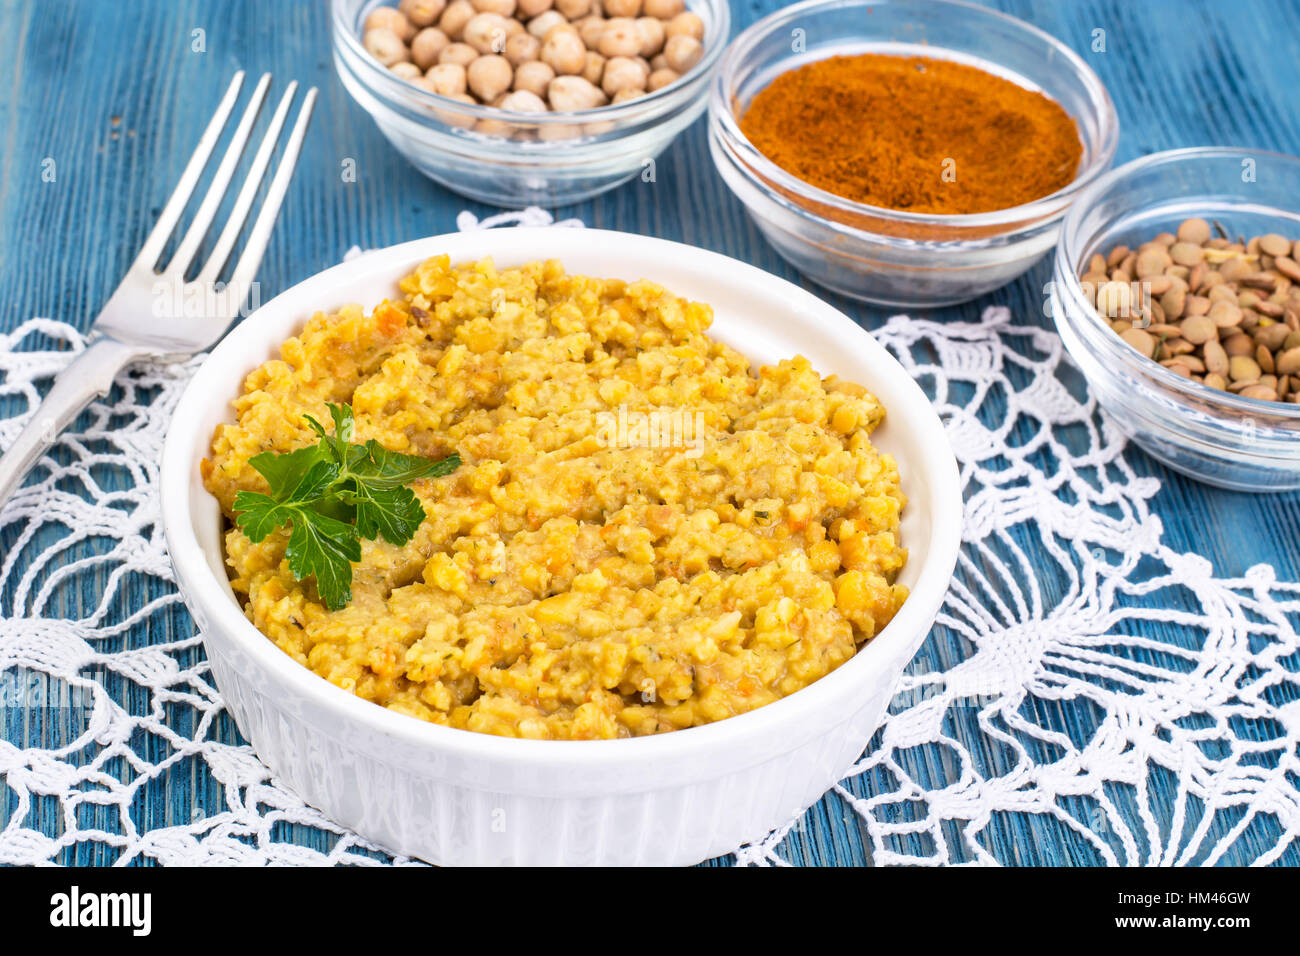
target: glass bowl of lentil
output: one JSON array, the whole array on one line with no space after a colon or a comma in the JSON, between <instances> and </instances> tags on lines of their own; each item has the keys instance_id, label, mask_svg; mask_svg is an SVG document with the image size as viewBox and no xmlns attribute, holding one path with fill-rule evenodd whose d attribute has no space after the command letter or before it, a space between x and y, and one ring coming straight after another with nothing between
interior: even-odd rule
<instances>
[{"instance_id":1,"label":"glass bowl of lentil","mask_svg":"<svg viewBox=\"0 0 1300 956\"><path fill-rule=\"evenodd\" d=\"M333 53L336 70L347 92L367 112L390 143L425 175L459 194L493 205L512 207L572 203L600 194L638 175L652 175L652 160L707 108L707 90L730 32L728 0L686 0L685 8L703 21L703 53L698 63L675 82L628 102L566 112L522 112L445 97L399 77L371 55L363 44L366 18L379 7L392 5L392 0L332 0Z\"/></svg>"},{"instance_id":2,"label":"glass bowl of lentil","mask_svg":"<svg viewBox=\"0 0 1300 956\"><path fill-rule=\"evenodd\" d=\"M1178 234L1180 224L1194 218L1219 225L1229 238L1269 235L1290 237L1295 255L1300 248L1300 158L1267 152L1224 148L1194 148L1151 154L1113 171L1088 188L1065 218L1050 291L1049 306L1063 341L1107 415L1139 446L1172 468L1215 486L1248 491L1276 491L1300 488L1300 404L1256 398L1207 385L1147 357L1118 335L1113 323L1098 312L1083 280L1094 257L1126 244L1135 250L1163 234ZM1300 286L1278 273L1269 293L1287 322L1300 327ZM1281 321L1247 307L1244 328ZM1138 281L1133 302L1152 301ZM1134 314L1132 326L1146 329L1151 319Z\"/></svg>"},{"instance_id":3,"label":"glass bowl of lentil","mask_svg":"<svg viewBox=\"0 0 1300 956\"><path fill-rule=\"evenodd\" d=\"M1096 74L1070 48L1033 26L999 12L950 0L808 0L764 18L740 34L727 49L711 89L709 112L710 149L719 172L760 230L784 258L813 281L850 297L892 307L933 307L963 302L999 287L1025 272L1055 245L1062 217L1078 193L1111 165L1118 139L1118 121L1111 99ZM974 67L1054 100L1077 125L1082 154L1072 181L1041 198L996 211L955 215L903 211L849 200L798 178L767 158L742 131L741 118L758 94L784 73L827 57L877 54L947 60Z\"/></svg>"}]
</instances>

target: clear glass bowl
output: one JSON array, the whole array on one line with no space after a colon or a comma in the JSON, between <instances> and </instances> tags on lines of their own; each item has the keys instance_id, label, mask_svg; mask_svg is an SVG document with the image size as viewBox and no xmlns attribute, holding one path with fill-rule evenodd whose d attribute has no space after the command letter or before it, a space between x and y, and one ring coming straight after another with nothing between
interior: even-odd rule
<instances>
[{"instance_id":1,"label":"clear glass bowl","mask_svg":"<svg viewBox=\"0 0 1300 956\"><path fill-rule=\"evenodd\" d=\"M367 53L361 42L364 19L382 0L331 0L334 59L339 78L354 100L370 114L384 136L421 172L455 192L486 203L511 207L573 203L597 195L649 170L655 157L706 108L707 90L729 35L730 17L727 0L688 0L687 8L701 17L705 27L704 54L699 64L678 82L626 104L562 113L523 113L464 103L428 92L395 76Z\"/></svg>"},{"instance_id":2,"label":"clear glass bowl","mask_svg":"<svg viewBox=\"0 0 1300 956\"><path fill-rule=\"evenodd\" d=\"M1136 246L1194 216L1219 221L1230 235L1250 236L1273 232L1300 238L1300 158L1240 149L1202 148L1155 153L1112 171L1083 193L1064 220L1050 294L1050 309L1064 343L1105 412L1138 445L1176 470L1216 486L1249 491L1273 491L1300 488L1300 406L1239 397L1184 378L1141 355L1118 337L1086 299L1079 281L1091 256L1120 244Z\"/></svg>"},{"instance_id":3,"label":"clear glass bowl","mask_svg":"<svg viewBox=\"0 0 1300 956\"><path fill-rule=\"evenodd\" d=\"M710 145L714 162L730 189L742 200L756 225L784 258L812 280L848 296L888 306L932 307L965 301L1005 284L1030 268L1056 241L1061 217L1079 192L1110 165L1117 145L1119 125L1111 99L1095 73L1076 54L1051 36L1017 19L984 8L949 0L808 0L770 15L741 33L727 49L710 93ZM931 215L885 209L843 199L791 176L760 153L740 131L736 115L778 75L802 64L831 56L865 53L946 58L975 66L1052 97L1077 121L1083 146L1079 172L1071 185L1034 202L995 212L970 215ZM802 52L794 52L791 36L803 38Z\"/></svg>"}]
</instances>

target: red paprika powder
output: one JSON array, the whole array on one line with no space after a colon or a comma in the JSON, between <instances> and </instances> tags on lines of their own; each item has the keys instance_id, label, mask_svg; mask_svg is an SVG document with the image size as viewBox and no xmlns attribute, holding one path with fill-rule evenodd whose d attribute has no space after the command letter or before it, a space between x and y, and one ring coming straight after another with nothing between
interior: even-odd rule
<instances>
[{"instance_id":1,"label":"red paprika powder","mask_svg":"<svg viewBox=\"0 0 1300 956\"><path fill-rule=\"evenodd\" d=\"M742 132L759 151L792 175L826 191L859 203L916 213L967 214L1005 209L1044 197L1069 184L1077 172L1083 149L1075 122L1055 100L980 69L941 59L869 54L822 59L784 73L756 95L740 119Z\"/></svg>"}]
</instances>

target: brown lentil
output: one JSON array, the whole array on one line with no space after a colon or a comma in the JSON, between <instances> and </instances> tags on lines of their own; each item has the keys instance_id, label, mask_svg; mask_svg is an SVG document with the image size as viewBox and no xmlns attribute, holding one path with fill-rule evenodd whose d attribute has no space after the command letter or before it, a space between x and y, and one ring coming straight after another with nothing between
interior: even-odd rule
<instances>
[{"instance_id":1,"label":"brown lentil","mask_svg":"<svg viewBox=\"0 0 1300 956\"><path fill-rule=\"evenodd\" d=\"M1097 312L1129 346L1178 375L1248 398L1300 404L1291 376L1300 376L1300 261L1300 241L1272 233L1237 242L1213 232L1222 228L1197 217L1182 222L1174 233L1162 233L1135 249L1122 245L1090 257L1080 282Z\"/></svg>"}]
</instances>

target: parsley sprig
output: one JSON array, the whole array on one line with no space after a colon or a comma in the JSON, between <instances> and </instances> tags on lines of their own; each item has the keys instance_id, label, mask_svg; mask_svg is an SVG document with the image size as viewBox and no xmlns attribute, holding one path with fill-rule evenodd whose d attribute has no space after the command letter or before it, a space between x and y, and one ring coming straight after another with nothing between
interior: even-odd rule
<instances>
[{"instance_id":1,"label":"parsley sprig","mask_svg":"<svg viewBox=\"0 0 1300 956\"><path fill-rule=\"evenodd\" d=\"M351 602L352 563L361 559L360 540L381 537L397 546L409 542L426 515L422 505L408 485L417 479L449 475L462 463L456 453L439 460L393 453L372 439L363 444L352 444L355 421L350 405L328 405L335 431L332 437L312 415L304 416L319 438L318 444L286 453L265 452L249 458L249 463L267 480L271 494L240 491L233 502L237 525L251 541L260 542L278 527L292 526L287 552L290 569L299 581L314 575L319 595L329 609L336 610Z\"/></svg>"}]
</instances>

